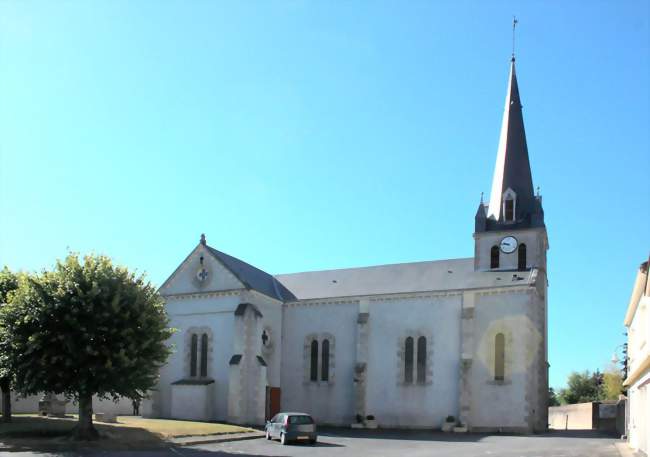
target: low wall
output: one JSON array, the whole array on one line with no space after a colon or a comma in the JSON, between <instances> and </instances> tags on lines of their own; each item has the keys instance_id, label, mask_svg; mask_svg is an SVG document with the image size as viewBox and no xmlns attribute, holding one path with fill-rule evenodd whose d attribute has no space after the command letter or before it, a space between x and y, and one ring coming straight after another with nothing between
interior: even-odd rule
<instances>
[{"instance_id":1,"label":"low wall","mask_svg":"<svg viewBox=\"0 0 650 457\"><path fill-rule=\"evenodd\" d=\"M549 407L549 428L557 430L599 430L624 435L626 434L626 424L625 420L626 408L626 399L623 397L616 401L591 402L553 407Z\"/></svg>"},{"instance_id":2,"label":"low wall","mask_svg":"<svg viewBox=\"0 0 650 457\"><path fill-rule=\"evenodd\" d=\"M594 402L576 404L550 407L548 416L549 424L549 428L559 430L590 430L598 428L598 404Z\"/></svg>"},{"instance_id":3,"label":"low wall","mask_svg":"<svg viewBox=\"0 0 650 457\"><path fill-rule=\"evenodd\" d=\"M126 398L120 398L117 403L110 400L103 400L93 397L93 412L112 413L118 415L132 415L133 409L131 400ZM18 396L12 392L11 399L12 413L20 414L21 413L38 413L38 403L42 395L23 397ZM78 405L70 401L66 406L66 413L73 414L78 413ZM57 397L62 399L62 395Z\"/></svg>"}]
</instances>

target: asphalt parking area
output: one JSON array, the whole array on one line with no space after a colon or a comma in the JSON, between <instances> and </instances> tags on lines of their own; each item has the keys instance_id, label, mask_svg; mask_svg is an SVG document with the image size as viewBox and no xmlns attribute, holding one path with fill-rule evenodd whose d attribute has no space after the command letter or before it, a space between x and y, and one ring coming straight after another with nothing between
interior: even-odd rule
<instances>
[{"instance_id":1,"label":"asphalt parking area","mask_svg":"<svg viewBox=\"0 0 650 457\"><path fill-rule=\"evenodd\" d=\"M193 457L213 455L222 456L234 455L254 457L263 456L307 456L311 457L330 456L354 457L359 456L388 457L436 457L441 456L464 457L486 456L505 457L620 457L614 444L617 440L610 436L589 431L581 432L552 432L540 435L524 436L511 435L457 434L444 434L439 432L371 431L362 431L342 429L320 431L319 441L316 445L298 444L283 446L277 441L270 442L263 439L199 446L177 449L181 456Z\"/></svg>"},{"instance_id":2,"label":"asphalt parking area","mask_svg":"<svg viewBox=\"0 0 650 457\"><path fill-rule=\"evenodd\" d=\"M528 436L473 434L446 434L439 432L417 431L326 429L320 431L317 445L299 444L283 446L277 441L268 441L263 438L192 446L172 446L149 450L109 451L36 452L25 449L14 449L6 453L0 446L0 456L23 457L190 457L260 457L265 456L288 457L300 456L317 457L357 457L361 456L384 457L571 457L620 457L615 445L618 440L614 437L589 431L579 432L552 432L545 434Z\"/></svg>"}]
</instances>

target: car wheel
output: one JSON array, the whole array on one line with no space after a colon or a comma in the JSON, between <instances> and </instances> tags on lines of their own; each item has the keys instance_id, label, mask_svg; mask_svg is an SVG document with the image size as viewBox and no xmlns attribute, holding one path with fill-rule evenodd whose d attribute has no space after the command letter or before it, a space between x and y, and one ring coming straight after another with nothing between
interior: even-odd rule
<instances>
[{"instance_id":1,"label":"car wheel","mask_svg":"<svg viewBox=\"0 0 650 457\"><path fill-rule=\"evenodd\" d=\"M288 440L287 440L285 435L283 432L280 437L280 441L282 445L284 445L288 444Z\"/></svg>"}]
</instances>

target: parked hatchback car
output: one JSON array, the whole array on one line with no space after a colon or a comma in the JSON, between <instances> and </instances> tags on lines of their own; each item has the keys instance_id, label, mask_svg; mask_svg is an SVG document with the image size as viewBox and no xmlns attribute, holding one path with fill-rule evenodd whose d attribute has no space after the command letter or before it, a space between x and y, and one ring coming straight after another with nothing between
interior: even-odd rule
<instances>
[{"instance_id":1,"label":"parked hatchback car","mask_svg":"<svg viewBox=\"0 0 650 457\"><path fill-rule=\"evenodd\" d=\"M311 416L305 413L293 412L281 412L274 416L271 420L266 423L265 431L267 440L278 439L284 445L292 441L305 441L314 444L317 440L316 424Z\"/></svg>"}]
</instances>

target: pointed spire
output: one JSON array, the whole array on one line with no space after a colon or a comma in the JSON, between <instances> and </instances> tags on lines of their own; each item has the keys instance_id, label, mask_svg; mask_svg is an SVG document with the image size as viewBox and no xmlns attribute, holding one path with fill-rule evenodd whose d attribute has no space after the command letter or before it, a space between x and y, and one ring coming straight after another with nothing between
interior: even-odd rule
<instances>
[{"instance_id":1,"label":"pointed spire","mask_svg":"<svg viewBox=\"0 0 650 457\"><path fill-rule=\"evenodd\" d=\"M511 60L509 81L499 143L488 212L489 218L501 221L503 208L502 201L504 193L510 188L516 195L515 208L515 219L519 221L533 213L536 208L523 119L522 110L515 69L514 54Z\"/></svg>"}]
</instances>

